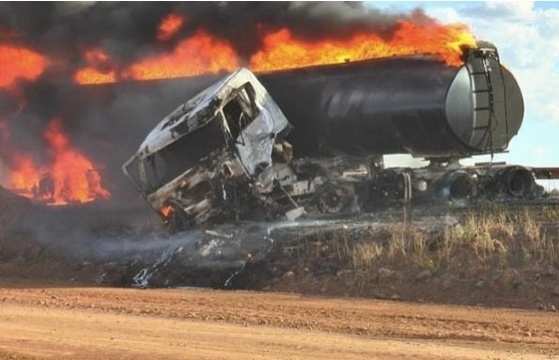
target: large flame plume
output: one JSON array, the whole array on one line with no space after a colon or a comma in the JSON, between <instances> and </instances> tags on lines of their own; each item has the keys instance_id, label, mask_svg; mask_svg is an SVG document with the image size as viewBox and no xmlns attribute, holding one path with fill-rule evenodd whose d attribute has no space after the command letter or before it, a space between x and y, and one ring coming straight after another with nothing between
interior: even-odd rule
<instances>
[{"instance_id":1,"label":"large flame plume","mask_svg":"<svg viewBox=\"0 0 559 360\"><path fill-rule=\"evenodd\" d=\"M460 24L450 25L442 25L434 21L424 21L420 23L409 21L399 21L393 34L388 39L376 33L359 31L345 37L327 38L312 40L300 38L288 28L262 33L261 46L248 60L243 60L231 43L215 36L203 29L199 29L192 35L180 41L171 52L149 56L139 60L120 72L119 76L115 76L114 70L102 73L98 67L86 67L78 71L74 81L80 84L93 84L114 82L118 79L148 80L184 77L230 71L241 65L247 66L256 72L270 72L279 70L311 66L333 64L395 56L418 55L428 55L435 56L450 66L461 66L464 49L476 47L476 40L466 26ZM183 18L173 13L163 19L158 29L158 40L167 40L174 36L183 24ZM110 68L108 58L104 58L105 68ZM89 64L93 62L86 59Z\"/></svg>"},{"instance_id":2,"label":"large flame plume","mask_svg":"<svg viewBox=\"0 0 559 360\"><path fill-rule=\"evenodd\" d=\"M463 47L476 47L475 39L463 25L442 26L436 23L424 24L420 25L402 21L392 37L386 40L376 34L357 33L346 39L324 39L312 42L297 38L289 29L284 28L264 36L262 49L252 56L250 60L250 66L254 71L263 72L318 65L342 63L348 61L355 61L387 57L419 54L436 56L450 66L458 66L462 64Z\"/></svg>"}]
</instances>

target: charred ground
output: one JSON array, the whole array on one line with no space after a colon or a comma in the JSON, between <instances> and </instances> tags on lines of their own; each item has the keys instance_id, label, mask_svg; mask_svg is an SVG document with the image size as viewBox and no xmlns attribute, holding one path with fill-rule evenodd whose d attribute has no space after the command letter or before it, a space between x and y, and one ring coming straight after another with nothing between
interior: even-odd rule
<instances>
[{"instance_id":1,"label":"charred ground","mask_svg":"<svg viewBox=\"0 0 559 360\"><path fill-rule=\"evenodd\" d=\"M553 205L505 207L490 205L477 209L430 208L428 215L425 208L396 209L358 219L309 221L302 227L286 227L276 234L273 244L259 255L257 249L253 251L254 261L211 271L191 267L192 258L172 239L159 234L159 223L149 212L139 213L124 209L116 216L115 209L99 218L99 211L89 206L61 210L35 205L25 200L2 190L0 218L2 229L0 233L1 271L3 279L114 286L139 286L138 275L145 268L149 274L147 287L203 286L280 291L337 296L365 297L428 302L523 307L555 311L559 305L559 266L557 262L559 235L559 208ZM249 231L240 235L251 236Z\"/></svg>"}]
</instances>

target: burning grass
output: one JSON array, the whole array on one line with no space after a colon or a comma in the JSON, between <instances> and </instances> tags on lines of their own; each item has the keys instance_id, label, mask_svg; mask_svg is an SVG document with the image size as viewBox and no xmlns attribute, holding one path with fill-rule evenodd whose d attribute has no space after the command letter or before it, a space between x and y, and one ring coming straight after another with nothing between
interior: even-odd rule
<instances>
[{"instance_id":1,"label":"burning grass","mask_svg":"<svg viewBox=\"0 0 559 360\"><path fill-rule=\"evenodd\" d=\"M69 137L64 131L60 119L52 119L43 135L44 139L48 145L50 161L49 165L42 165L35 163L34 159L27 153L15 154L12 160L12 166L9 178L9 189L22 196L50 205L64 205L72 203L76 204L89 202L99 199L110 199L110 192L104 186L99 172L92 160L72 145Z\"/></svg>"}]
</instances>

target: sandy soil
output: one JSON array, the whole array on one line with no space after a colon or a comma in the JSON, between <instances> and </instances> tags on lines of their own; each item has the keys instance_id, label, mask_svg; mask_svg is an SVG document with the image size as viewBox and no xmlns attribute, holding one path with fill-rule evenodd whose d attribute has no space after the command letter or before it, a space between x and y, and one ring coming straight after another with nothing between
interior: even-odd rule
<instances>
[{"instance_id":1,"label":"sandy soil","mask_svg":"<svg viewBox=\"0 0 559 360\"><path fill-rule=\"evenodd\" d=\"M0 290L0 359L304 359L403 359L559 359L559 315L554 313L520 310L435 305L366 300L305 297L291 294L200 290L196 289L148 290L52 286L44 287L21 284L3 284Z\"/></svg>"}]
</instances>

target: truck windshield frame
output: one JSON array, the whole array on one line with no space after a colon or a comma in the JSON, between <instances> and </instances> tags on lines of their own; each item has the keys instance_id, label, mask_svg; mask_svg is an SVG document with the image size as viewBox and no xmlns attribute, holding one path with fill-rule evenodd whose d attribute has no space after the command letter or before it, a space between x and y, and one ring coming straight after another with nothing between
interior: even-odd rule
<instances>
[{"instance_id":1,"label":"truck windshield frame","mask_svg":"<svg viewBox=\"0 0 559 360\"><path fill-rule=\"evenodd\" d=\"M243 131L257 118L260 112L256 104L255 95L255 90L250 82L247 82L234 91L224 103L221 111L223 114L228 131L234 143L243 143L241 136Z\"/></svg>"},{"instance_id":2,"label":"truck windshield frame","mask_svg":"<svg viewBox=\"0 0 559 360\"><path fill-rule=\"evenodd\" d=\"M155 192L164 185L179 177L187 171L196 165L210 154L224 148L225 143L225 135L223 130L221 114L218 113L207 123L155 152L151 153L144 157L137 157L132 159L125 166L127 172L144 194L149 194Z\"/></svg>"}]
</instances>

